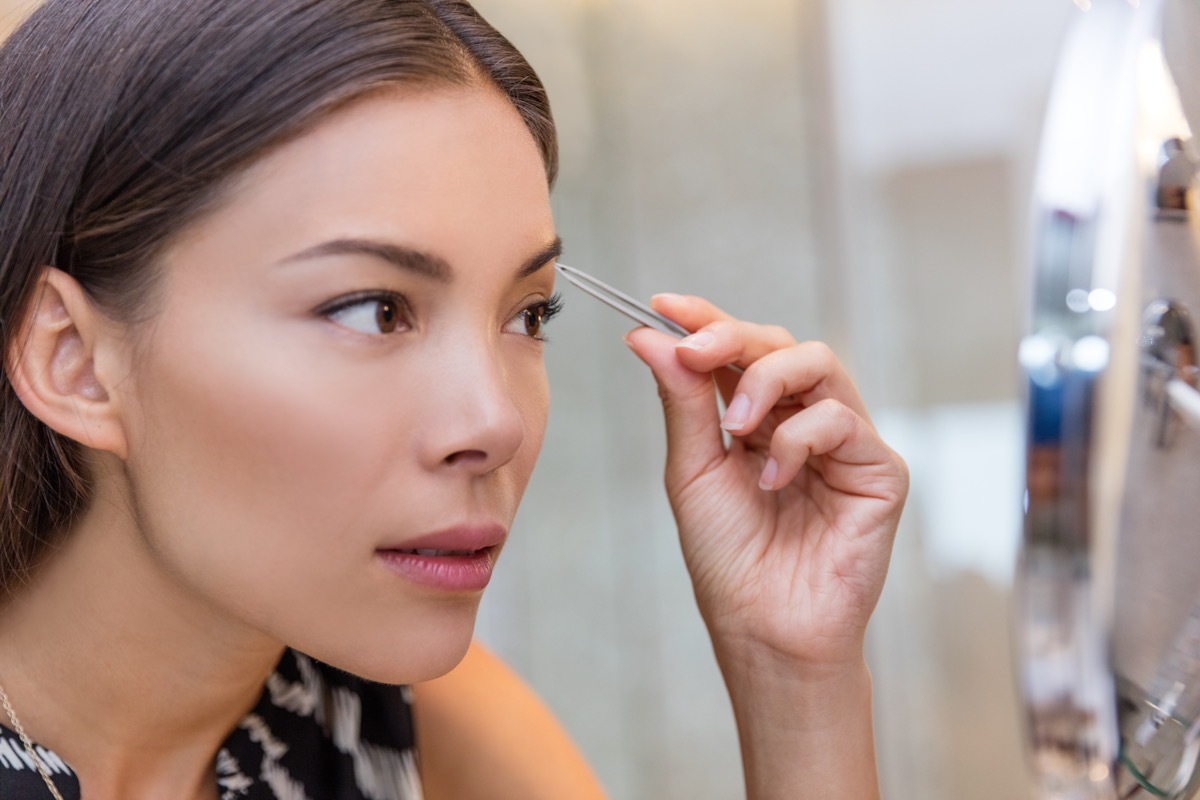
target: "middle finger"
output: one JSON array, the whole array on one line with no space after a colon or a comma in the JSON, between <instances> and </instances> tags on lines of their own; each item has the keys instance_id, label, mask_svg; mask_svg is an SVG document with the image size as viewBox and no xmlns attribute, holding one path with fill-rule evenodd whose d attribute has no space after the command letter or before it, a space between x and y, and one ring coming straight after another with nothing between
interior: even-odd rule
<instances>
[{"instance_id":1,"label":"middle finger","mask_svg":"<svg viewBox=\"0 0 1200 800\"><path fill-rule=\"evenodd\" d=\"M807 407L826 399L833 399L845 405L870 424L870 418L861 397L849 375L828 346L820 342L805 342L768 353L749 365L736 384L722 426L732 433L743 435L756 429L766 415L786 397L789 402L798 402Z\"/></svg>"}]
</instances>

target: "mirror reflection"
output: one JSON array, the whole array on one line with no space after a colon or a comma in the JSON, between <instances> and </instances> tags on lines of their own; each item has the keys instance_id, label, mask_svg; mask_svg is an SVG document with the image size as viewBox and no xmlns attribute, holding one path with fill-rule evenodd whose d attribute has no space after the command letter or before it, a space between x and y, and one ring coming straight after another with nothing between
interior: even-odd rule
<instances>
[{"instance_id":1,"label":"mirror reflection","mask_svg":"<svg viewBox=\"0 0 1200 800\"><path fill-rule=\"evenodd\" d=\"M1200 598L1191 540L1199 507L1192 478L1200 449L1194 322L1200 263L1195 181L1197 158L1191 124L1196 118L1197 80L1191 46L1200 32L1200 11L1194 2L1099 3L1074 20L1062 54L1046 124L1035 191L1033 307L1029 334L1019 348L1027 386L1027 510L1018 589L1017 642L1037 796L1049 798L1188 798L1196 796L1200 738Z\"/></svg>"}]
</instances>

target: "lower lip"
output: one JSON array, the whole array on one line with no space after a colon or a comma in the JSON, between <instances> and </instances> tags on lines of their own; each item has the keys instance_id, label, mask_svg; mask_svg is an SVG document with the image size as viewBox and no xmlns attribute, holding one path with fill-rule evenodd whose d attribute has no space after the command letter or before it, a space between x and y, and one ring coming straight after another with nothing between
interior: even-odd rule
<instances>
[{"instance_id":1,"label":"lower lip","mask_svg":"<svg viewBox=\"0 0 1200 800\"><path fill-rule=\"evenodd\" d=\"M415 583L446 592L478 592L486 588L491 578L495 561L495 548L489 547L469 555L443 556L420 555L389 550L376 551L384 564L396 574Z\"/></svg>"}]
</instances>

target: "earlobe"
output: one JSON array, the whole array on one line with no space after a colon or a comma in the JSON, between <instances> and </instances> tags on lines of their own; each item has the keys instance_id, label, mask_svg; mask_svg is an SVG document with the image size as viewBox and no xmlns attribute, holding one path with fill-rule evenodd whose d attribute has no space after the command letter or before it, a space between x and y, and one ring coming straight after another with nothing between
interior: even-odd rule
<instances>
[{"instance_id":1,"label":"earlobe","mask_svg":"<svg viewBox=\"0 0 1200 800\"><path fill-rule=\"evenodd\" d=\"M97 368L98 360L110 361L112 343L109 328L112 324L95 307L77 282L65 273L52 267L43 267L32 302L9 352L5 354L10 378L19 397L28 410L53 430L90 448L110 452L124 459L127 449L116 396L108 385L103 371Z\"/></svg>"}]
</instances>

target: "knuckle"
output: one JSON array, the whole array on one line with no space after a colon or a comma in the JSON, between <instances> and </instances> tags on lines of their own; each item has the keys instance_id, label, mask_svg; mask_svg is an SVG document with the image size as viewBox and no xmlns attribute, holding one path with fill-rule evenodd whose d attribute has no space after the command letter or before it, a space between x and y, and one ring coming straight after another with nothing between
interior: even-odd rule
<instances>
[{"instance_id":1,"label":"knuckle","mask_svg":"<svg viewBox=\"0 0 1200 800\"><path fill-rule=\"evenodd\" d=\"M772 376L769 361L760 360L752 363L745 367L742 376L738 383L738 391L756 398L760 397L768 387L777 381L781 382L779 376Z\"/></svg>"},{"instance_id":2,"label":"knuckle","mask_svg":"<svg viewBox=\"0 0 1200 800\"><path fill-rule=\"evenodd\" d=\"M791 385L795 377L792 363L783 351L776 351L748 365L739 383L739 391L744 391L752 396L764 399L768 398L774 402L792 393Z\"/></svg>"},{"instance_id":3,"label":"knuckle","mask_svg":"<svg viewBox=\"0 0 1200 800\"><path fill-rule=\"evenodd\" d=\"M838 362L837 356L832 349L827 343L819 341L814 341L803 344L806 351L806 357L820 367L823 372L831 371Z\"/></svg>"},{"instance_id":4,"label":"knuckle","mask_svg":"<svg viewBox=\"0 0 1200 800\"><path fill-rule=\"evenodd\" d=\"M831 419L842 424L853 427L856 431L865 424L863 420L850 406L837 399L833 398L828 398L822 401L822 404L826 405L826 412L830 415Z\"/></svg>"},{"instance_id":5,"label":"knuckle","mask_svg":"<svg viewBox=\"0 0 1200 800\"><path fill-rule=\"evenodd\" d=\"M776 400L785 397L789 392L789 381L787 376L780 374L774 377L772 392Z\"/></svg>"},{"instance_id":6,"label":"knuckle","mask_svg":"<svg viewBox=\"0 0 1200 800\"><path fill-rule=\"evenodd\" d=\"M834 428L844 430L849 435L857 435L862 429L863 421L855 411L836 398L824 398L813 405L811 409L820 420L822 427Z\"/></svg>"},{"instance_id":7,"label":"knuckle","mask_svg":"<svg viewBox=\"0 0 1200 800\"><path fill-rule=\"evenodd\" d=\"M772 444L780 447L781 451L789 454L802 447L808 449L811 445L811 432L806 427L785 424L776 429Z\"/></svg>"},{"instance_id":8,"label":"knuckle","mask_svg":"<svg viewBox=\"0 0 1200 800\"><path fill-rule=\"evenodd\" d=\"M770 341L778 343L781 346L787 346L795 343L795 339L788 329L780 325L768 325L763 328L765 334Z\"/></svg>"},{"instance_id":9,"label":"knuckle","mask_svg":"<svg viewBox=\"0 0 1200 800\"><path fill-rule=\"evenodd\" d=\"M657 382L657 393L665 409L669 411L678 408L686 408L699 400L709 398L714 390L710 380L700 380L688 386L671 388L662 382Z\"/></svg>"},{"instance_id":10,"label":"knuckle","mask_svg":"<svg viewBox=\"0 0 1200 800\"><path fill-rule=\"evenodd\" d=\"M706 324L702 330L712 335L718 340L723 340L731 336L736 335L736 321L723 319L719 319Z\"/></svg>"},{"instance_id":11,"label":"knuckle","mask_svg":"<svg viewBox=\"0 0 1200 800\"><path fill-rule=\"evenodd\" d=\"M836 398L828 397L820 400L813 404L812 408L824 416L829 417L838 417L849 411L848 407Z\"/></svg>"}]
</instances>

